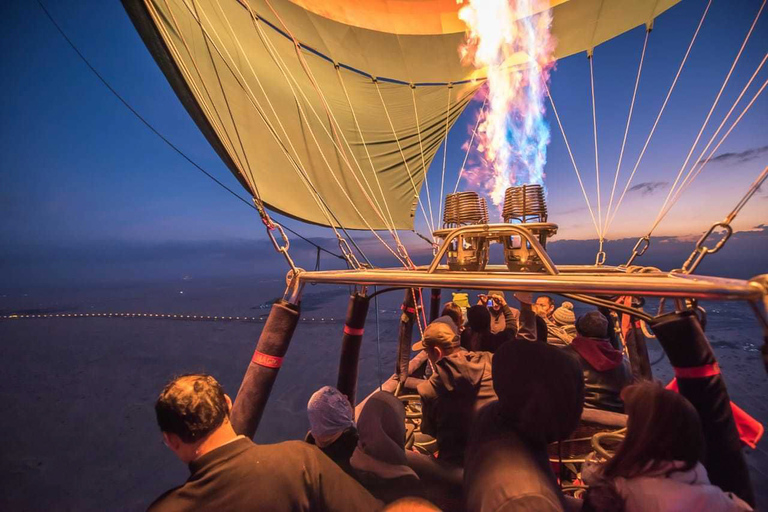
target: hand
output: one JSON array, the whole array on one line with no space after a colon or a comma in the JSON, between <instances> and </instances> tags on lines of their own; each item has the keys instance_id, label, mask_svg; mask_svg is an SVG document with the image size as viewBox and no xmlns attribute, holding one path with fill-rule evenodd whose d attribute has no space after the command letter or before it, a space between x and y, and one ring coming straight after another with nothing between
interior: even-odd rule
<instances>
[{"instance_id":1,"label":"hand","mask_svg":"<svg viewBox=\"0 0 768 512\"><path fill-rule=\"evenodd\" d=\"M504 297L502 296L494 296L493 299L502 307L507 306L507 303Z\"/></svg>"},{"instance_id":2,"label":"hand","mask_svg":"<svg viewBox=\"0 0 768 512\"><path fill-rule=\"evenodd\" d=\"M482 305L485 306L487 305L488 297L487 295L483 294L479 294L478 297L478 305Z\"/></svg>"}]
</instances>

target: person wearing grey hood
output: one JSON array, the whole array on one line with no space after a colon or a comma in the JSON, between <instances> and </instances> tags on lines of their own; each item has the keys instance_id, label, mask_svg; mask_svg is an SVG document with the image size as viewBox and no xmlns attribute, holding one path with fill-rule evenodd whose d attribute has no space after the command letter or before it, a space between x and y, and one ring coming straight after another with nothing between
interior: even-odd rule
<instances>
[{"instance_id":1,"label":"person wearing grey hood","mask_svg":"<svg viewBox=\"0 0 768 512\"><path fill-rule=\"evenodd\" d=\"M547 444L567 438L577 427L583 408L584 383L580 366L573 358L559 349L543 343L529 343L518 340L502 345L494 356L492 364L493 384L499 399L483 407L476 418L466 453L464 477L465 506L468 512L500 512L527 511L558 512L567 509L566 499L559 490L557 480L550 466L547 450Z\"/></svg>"},{"instance_id":2,"label":"person wearing grey hood","mask_svg":"<svg viewBox=\"0 0 768 512\"><path fill-rule=\"evenodd\" d=\"M371 396L366 402L358 420L359 442L349 462L355 471L359 482L375 497L387 503L409 496L423 497L423 489L419 476L408 466L405 451L405 409L403 403L389 392L379 391Z\"/></svg>"},{"instance_id":3,"label":"person wearing grey hood","mask_svg":"<svg viewBox=\"0 0 768 512\"><path fill-rule=\"evenodd\" d=\"M491 379L491 365L492 353L466 351L460 346L459 337L454 326L437 319L424 330L423 339L412 347L414 351L425 350L435 370L432 376L417 387L422 403L422 417L421 432L434 437L437 441L439 461L459 466L462 465L466 443L475 413L483 405L496 398Z\"/></svg>"}]
</instances>

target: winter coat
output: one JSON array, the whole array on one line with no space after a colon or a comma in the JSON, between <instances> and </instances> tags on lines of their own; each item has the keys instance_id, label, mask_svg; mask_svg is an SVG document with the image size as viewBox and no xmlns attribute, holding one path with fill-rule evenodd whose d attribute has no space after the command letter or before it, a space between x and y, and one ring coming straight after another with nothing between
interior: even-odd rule
<instances>
[{"instance_id":1,"label":"winter coat","mask_svg":"<svg viewBox=\"0 0 768 512\"><path fill-rule=\"evenodd\" d=\"M682 467L682 462L672 462L654 473L630 478L615 478L612 483L624 501L626 512L677 512L692 511L725 512L751 511L752 509L748 504L733 494L724 492L718 487L710 483L706 470L701 463L687 471L676 471L674 467ZM588 473L584 476L586 483L593 485L600 482L600 475L597 471L592 478Z\"/></svg>"},{"instance_id":2,"label":"winter coat","mask_svg":"<svg viewBox=\"0 0 768 512\"><path fill-rule=\"evenodd\" d=\"M417 389L422 401L422 420L421 431L436 438L440 459L450 463L461 464L472 423L477 412L482 406L496 399L491 376L492 353L484 352L474 352L459 350L439 360L435 365L436 372L425 382L420 384Z\"/></svg>"},{"instance_id":3,"label":"winter coat","mask_svg":"<svg viewBox=\"0 0 768 512\"><path fill-rule=\"evenodd\" d=\"M632 382L631 371L621 352L613 348L607 340L577 336L565 350L578 359L582 366L585 384L585 407L593 408L615 412L623 412L623 402L620 397L621 390Z\"/></svg>"}]
</instances>

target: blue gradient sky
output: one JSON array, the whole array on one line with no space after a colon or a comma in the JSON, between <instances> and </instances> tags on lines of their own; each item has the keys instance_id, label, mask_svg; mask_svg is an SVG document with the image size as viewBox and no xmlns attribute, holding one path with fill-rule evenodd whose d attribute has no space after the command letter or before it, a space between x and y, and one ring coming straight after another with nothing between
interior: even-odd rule
<instances>
[{"instance_id":1,"label":"blue gradient sky","mask_svg":"<svg viewBox=\"0 0 768 512\"><path fill-rule=\"evenodd\" d=\"M99 83L57 33L35 2L2 2L0 18L3 53L0 103L3 119L1 130L0 245L37 246L89 243L100 240L173 241L264 238L263 228L254 212L231 198L156 138ZM633 184L667 182L650 195L635 191L627 197L609 237L639 236L647 231L704 118L759 7L761 0L715 0L689 61ZM117 1L47 1L48 8L86 56L127 100L165 135L217 177L240 192L240 186L216 156L176 98ZM768 160L768 92L757 102L718 153L752 152L752 158L730 157L711 163L656 232L663 235L697 235L728 212ZM623 168L624 179L633 165L706 3L702 0L685 0L657 19L650 41ZM640 27L595 49L598 129L605 209L619 150L644 34ZM588 61L582 54L559 61L550 86L590 195L596 204ZM561 225L560 238L593 239L593 228L557 126L550 112L546 113L553 132L546 169L551 219ZM711 133L768 49L768 12L764 12L705 134ZM449 136L447 183L453 183L464 155L461 147L475 118L474 106L466 111ZM764 190L743 211L735 227L747 230L767 220L768 199ZM438 153L429 180L433 198L438 194L442 153ZM288 220L286 224L310 236L329 236L329 231ZM748 99L768 76L764 68L748 93ZM427 232L420 219L416 228Z\"/></svg>"}]
</instances>

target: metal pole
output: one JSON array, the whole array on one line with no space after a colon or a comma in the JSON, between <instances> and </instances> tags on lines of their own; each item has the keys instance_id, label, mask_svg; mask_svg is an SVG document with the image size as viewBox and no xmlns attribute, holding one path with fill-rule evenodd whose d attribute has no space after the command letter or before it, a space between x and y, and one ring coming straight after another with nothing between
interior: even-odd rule
<instances>
[{"instance_id":1,"label":"metal pole","mask_svg":"<svg viewBox=\"0 0 768 512\"><path fill-rule=\"evenodd\" d=\"M405 295L402 307L402 313L400 318L398 344L398 350L395 373L399 383L397 392L401 388L408 376L408 370L411 351L413 327L416 316L415 295L414 290L409 288L405 290Z\"/></svg>"},{"instance_id":2,"label":"metal pole","mask_svg":"<svg viewBox=\"0 0 768 512\"><path fill-rule=\"evenodd\" d=\"M359 357L366 319L370 302L368 297L357 292L350 296L342 342L337 381L337 389L348 397L350 403L354 406L356 399L356 393L358 378Z\"/></svg>"},{"instance_id":3,"label":"metal pole","mask_svg":"<svg viewBox=\"0 0 768 512\"><path fill-rule=\"evenodd\" d=\"M440 313L441 299L441 288L431 288L430 314L429 319L430 323L439 317Z\"/></svg>"},{"instance_id":4,"label":"metal pole","mask_svg":"<svg viewBox=\"0 0 768 512\"><path fill-rule=\"evenodd\" d=\"M253 438L258 427L261 418L298 321L300 310L299 305L280 299L272 307L268 318L259 338L255 351L244 376L233 406L231 416L232 425L237 433Z\"/></svg>"}]
</instances>

